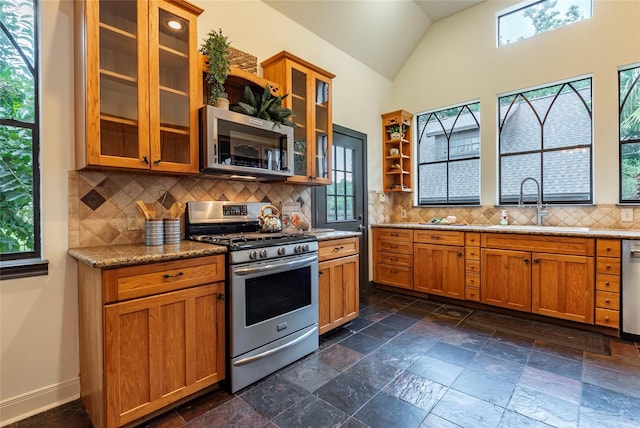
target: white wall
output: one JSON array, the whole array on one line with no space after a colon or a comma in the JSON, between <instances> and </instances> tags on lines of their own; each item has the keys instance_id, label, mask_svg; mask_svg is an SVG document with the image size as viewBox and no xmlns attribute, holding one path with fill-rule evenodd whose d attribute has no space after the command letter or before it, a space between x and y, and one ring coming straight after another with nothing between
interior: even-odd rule
<instances>
[{"instance_id":1,"label":"white wall","mask_svg":"<svg viewBox=\"0 0 640 428\"><path fill-rule=\"evenodd\" d=\"M640 62L640 2L624 0L594 0L592 18L496 49L496 13L517 2L490 0L433 25L394 81L394 100L414 113L477 99L481 100L481 196L483 205L494 205L497 200L497 166L496 95L507 92L589 74L593 76L594 175L594 201L598 204L615 204L618 200L618 119L617 70L619 66Z\"/></svg>"},{"instance_id":2,"label":"white wall","mask_svg":"<svg viewBox=\"0 0 640 428\"><path fill-rule=\"evenodd\" d=\"M67 171L73 168L74 115L73 68L73 2L69 0L49 0L39 2L42 13L41 33L42 165L42 204L44 257L50 261L48 276L2 281L0 288L0 425L4 425L78 397L77 283L75 262L66 253L68 245L68 206ZM222 28L234 47L257 56L259 62L282 50L287 50L335 74L334 89L334 123L368 134L370 167L369 181L372 188L381 188L380 116L390 98L391 83L259 1L197 1L205 10L198 23L199 40L203 40L208 30ZM255 32L266 25L267 30Z\"/></svg>"}]
</instances>

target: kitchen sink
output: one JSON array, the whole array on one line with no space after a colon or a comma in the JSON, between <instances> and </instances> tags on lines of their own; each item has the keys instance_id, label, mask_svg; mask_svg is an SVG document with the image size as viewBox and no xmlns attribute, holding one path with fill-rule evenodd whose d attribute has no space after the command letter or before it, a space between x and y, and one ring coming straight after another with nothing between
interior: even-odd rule
<instances>
[{"instance_id":1,"label":"kitchen sink","mask_svg":"<svg viewBox=\"0 0 640 428\"><path fill-rule=\"evenodd\" d=\"M549 226L527 225L495 225L487 227L488 230L501 230L508 231L506 230L521 231L529 231L533 232L537 231L542 232L587 232L591 229L587 227L556 226Z\"/></svg>"}]
</instances>

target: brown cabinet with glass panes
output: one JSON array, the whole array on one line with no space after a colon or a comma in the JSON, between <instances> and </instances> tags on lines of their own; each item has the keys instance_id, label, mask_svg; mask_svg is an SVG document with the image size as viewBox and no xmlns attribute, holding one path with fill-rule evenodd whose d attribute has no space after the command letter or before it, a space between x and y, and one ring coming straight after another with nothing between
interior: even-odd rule
<instances>
[{"instance_id":1,"label":"brown cabinet with glass panes","mask_svg":"<svg viewBox=\"0 0 640 428\"><path fill-rule=\"evenodd\" d=\"M294 155L293 176L288 178L287 182L323 185L331 183L332 120L331 97L332 80L335 75L287 52L282 51L261 63L264 78L280 84L282 94L288 94L283 100L283 105L293 111L293 121L299 126L294 131Z\"/></svg>"},{"instance_id":2,"label":"brown cabinet with glass panes","mask_svg":"<svg viewBox=\"0 0 640 428\"><path fill-rule=\"evenodd\" d=\"M202 98L198 82L197 17L203 10L185 1L80 1L74 2L76 22L77 111L79 115L77 134L76 165L78 169L89 167L111 167L179 173L196 173L198 169L198 131L197 110Z\"/></svg>"},{"instance_id":3,"label":"brown cabinet with glass panes","mask_svg":"<svg viewBox=\"0 0 640 428\"><path fill-rule=\"evenodd\" d=\"M411 146L411 126L413 115L403 110L382 114L383 162L383 188L385 192L410 192L412 183Z\"/></svg>"}]
</instances>

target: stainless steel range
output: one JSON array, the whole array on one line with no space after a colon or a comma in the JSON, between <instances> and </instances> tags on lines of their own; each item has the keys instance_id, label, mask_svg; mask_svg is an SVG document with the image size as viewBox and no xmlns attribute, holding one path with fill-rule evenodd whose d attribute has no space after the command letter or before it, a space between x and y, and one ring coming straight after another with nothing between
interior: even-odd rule
<instances>
[{"instance_id":1,"label":"stainless steel range","mask_svg":"<svg viewBox=\"0 0 640 428\"><path fill-rule=\"evenodd\" d=\"M194 240L227 246L227 282L228 368L227 372L231 393L241 389L277 370L318 349L318 243L315 237L297 233L261 232L257 217L265 203L214 202L191 202L187 204L185 226L187 238Z\"/></svg>"}]
</instances>

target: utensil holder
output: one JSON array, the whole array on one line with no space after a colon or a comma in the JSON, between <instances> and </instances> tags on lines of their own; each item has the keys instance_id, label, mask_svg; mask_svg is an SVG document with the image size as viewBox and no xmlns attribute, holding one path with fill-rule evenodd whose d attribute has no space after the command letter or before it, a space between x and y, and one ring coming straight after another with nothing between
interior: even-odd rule
<instances>
[{"instance_id":1,"label":"utensil holder","mask_svg":"<svg viewBox=\"0 0 640 428\"><path fill-rule=\"evenodd\" d=\"M180 241L180 218L171 219L164 219L164 244L178 244Z\"/></svg>"},{"instance_id":2,"label":"utensil holder","mask_svg":"<svg viewBox=\"0 0 640 428\"><path fill-rule=\"evenodd\" d=\"M148 246L152 246L163 245L164 241L164 224L163 219L147 219L145 222L145 244Z\"/></svg>"}]
</instances>

